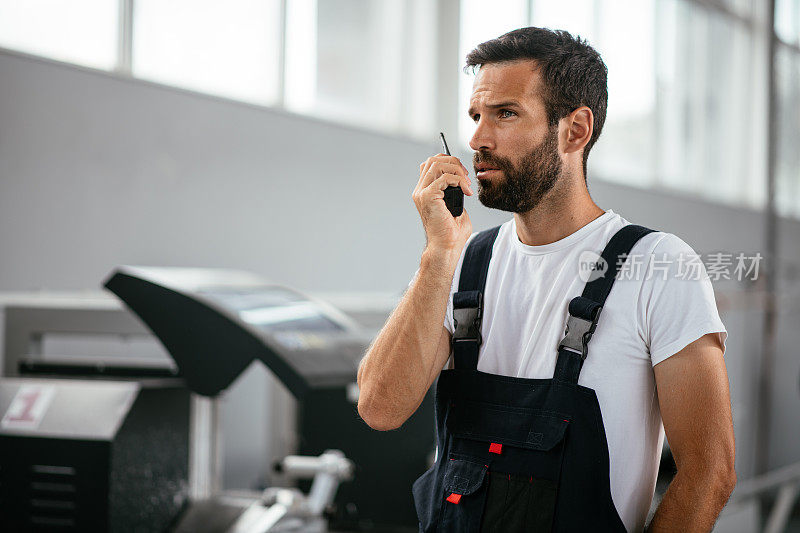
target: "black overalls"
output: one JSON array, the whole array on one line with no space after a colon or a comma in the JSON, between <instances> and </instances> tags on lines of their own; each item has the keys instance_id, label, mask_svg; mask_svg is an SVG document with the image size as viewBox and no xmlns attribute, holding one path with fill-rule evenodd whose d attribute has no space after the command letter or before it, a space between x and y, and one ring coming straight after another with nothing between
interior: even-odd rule
<instances>
[{"instance_id":1,"label":"black overalls","mask_svg":"<svg viewBox=\"0 0 800 533\"><path fill-rule=\"evenodd\" d=\"M636 241L654 230L630 224L617 231L601 254L608 267L603 276L586 283L582 295L570 300L566 334L557 349L557 363L553 379L533 379L509 377L477 371L477 365L481 336L482 299L492 248L500 227L480 232L469 244L464 257L458 291L454 295L453 370L442 370L436 385L437 461L412 486L421 532L495 532L512 533L518 531L625 532L624 526L614 506L610 492L608 448L599 404L594 390L577 384L580 371L587 354L587 346L619 269Z\"/></svg>"}]
</instances>

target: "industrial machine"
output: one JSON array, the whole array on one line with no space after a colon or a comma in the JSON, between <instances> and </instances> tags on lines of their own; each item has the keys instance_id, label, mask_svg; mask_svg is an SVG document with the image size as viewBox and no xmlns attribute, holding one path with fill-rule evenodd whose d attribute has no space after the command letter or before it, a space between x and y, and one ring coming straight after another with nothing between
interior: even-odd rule
<instances>
[{"instance_id":1,"label":"industrial machine","mask_svg":"<svg viewBox=\"0 0 800 533\"><path fill-rule=\"evenodd\" d=\"M12 378L0 380L0 411L4 413L0 426L0 531L50 530L55 531L119 531L136 530L163 531L184 505L187 493L189 436L189 392L177 379L152 379L137 381L102 381L87 379L47 379Z\"/></svg>"},{"instance_id":2,"label":"industrial machine","mask_svg":"<svg viewBox=\"0 0 800 533\"><path fill-rule=\"evenodd\" d=\"M85 531L218 531L223 532L356 530L413 531L418 528L409 486L427 468L433 444L433 413L430 398L398 432L374 432L357 417L356 368L372 336L347 316L327 304L246 273L228 270L120 267L104 283L139 320L119 308L70 309L68 313L44 309L6 308L4 377L0 382L0 408L7 418L25 418L25 409L41 417L34 425L0 426L0 514L7 523ZM222 492L219 488L219 411L217 399L253 361L261 361L293 395L297 452L276 465L288 479L306 479L294 487L268 487L262 492ZM166 349L171 360L149 358L53 361L28 346L41 336L43 320L62 331L71 329L125 335L150 331ZM65 477L95 476L87 485L73 484L74 500L41 498L33 489ZM91 405L100 422L93 425L74 404ZM27 407L32 389L41 399ZM64 455L70 447L76 449L73 456ZM88 459L85 466L72 457ZM38 511L49 504L47 516ZM16 514L5 513L14 504Z\"/></svg>"}]
</instances>

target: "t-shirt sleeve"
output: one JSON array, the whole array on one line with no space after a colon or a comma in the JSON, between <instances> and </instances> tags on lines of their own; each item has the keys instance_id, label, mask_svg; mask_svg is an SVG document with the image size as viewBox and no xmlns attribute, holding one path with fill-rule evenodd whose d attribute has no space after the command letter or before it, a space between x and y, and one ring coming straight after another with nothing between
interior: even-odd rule
<instances>
[{"instance_id":1,"label":"t-shirt sleeve","mask_svg":"<svg viewBox=\"0 0 800 533\"><path fill-rule=\"evenodd\" d=\"M638 319L644 338L648 345L653 366L675 354L697 339L709 333L718 333L724 355L727 331L719 316L712 285L700 256L685 242L673 234L665 233L659 240L650 254L641 258L643 279L638 306ZM633 252L629 261L636 256Z\"/></svg>"}]
</instances>

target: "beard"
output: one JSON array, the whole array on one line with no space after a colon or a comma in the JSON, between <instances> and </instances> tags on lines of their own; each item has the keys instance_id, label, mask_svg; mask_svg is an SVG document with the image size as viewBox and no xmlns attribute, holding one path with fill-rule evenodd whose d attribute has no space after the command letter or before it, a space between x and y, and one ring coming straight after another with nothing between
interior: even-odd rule
<instances>
[{"instance_id":1,"label":"beard","mask_svg":"<svg viewBox=\"0 0 800 533\"><path fill-rule=\"evenodd\" d=\"M519 164L515 165L508 159L482 151L474 153L473 164L488 163L501 171L506 179L494 182L488 179L479 179L479 201L487 207L517 213L527 212L539 205L543 198L553 189L562 173L562 163L558 151L558 127L551 127L549 133L541 143L523 157Z\"/></svg>"}]
</instances>

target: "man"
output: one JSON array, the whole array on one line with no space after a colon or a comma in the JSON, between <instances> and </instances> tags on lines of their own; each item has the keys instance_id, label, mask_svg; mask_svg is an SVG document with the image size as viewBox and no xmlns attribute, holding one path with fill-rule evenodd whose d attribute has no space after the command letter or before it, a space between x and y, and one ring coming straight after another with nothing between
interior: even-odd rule
<instances>
[{"instance_id":1,"label":"man","mask_svg":"<svg viewBox=\"0 0 800 533\"><path fill-rule=\"evenodd\" d=\"M418 270L406 294L366 354L359 368L359 413L370 426L382 431L399 427L416 409L437 378L437 463L413 485L422 531L516 531L531 530L642 531L651 501L665 432L678 470L648 527L649 531L709 531L735 485L734 444L727 375L723 358L727 333L718 315L710 282L700 262L700 276L681 276L694 250L674 235L637 226L592 202L585 181L588 154L601 132L607 104L606 68L596 50L565 32L525 27L482 44L467 56L467 66L477 70L468 112L477 125L470 144L482 204L513 213L513 218L498 228L473 234L468 213L452 218L443 201L443 190L452 184L473 195L467 171L457 158L439 154L424 161L413 197L428 238Z\"/></svg>"}]
</instances>

